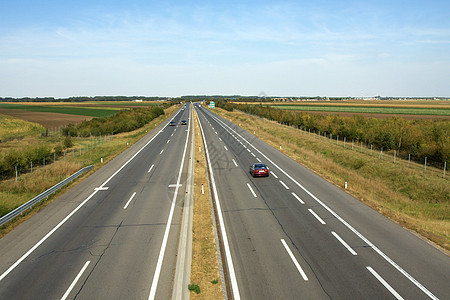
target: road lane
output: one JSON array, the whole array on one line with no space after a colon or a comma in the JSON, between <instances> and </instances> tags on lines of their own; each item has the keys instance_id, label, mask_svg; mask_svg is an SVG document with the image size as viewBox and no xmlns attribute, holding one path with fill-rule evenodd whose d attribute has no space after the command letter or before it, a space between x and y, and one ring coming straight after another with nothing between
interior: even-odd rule
<instances>
[{"instance_id":1,"label":"road lane","mask_svg":"<svg viewBox=\"0 0 450 300\"><path fill-rule=\"evenodd\" d=\"M165 124L136 144L140 144L119 156L104 167L51 204L37 215L20 226L26 230L15 230L0 241L1 258L0 269L3 273L29 246L30 242L23 243L20 239L36 241L35 235L40 236L60 220L62 215L54 212L61 210L67 213L66 205L72 207L86 199L86 188L92 193L96 186L105 188L96 190L89 200L47 239L0 281L0 299L55 299L63 297L86 262L90 261L69 293L68 298L90 299L95 298L148 298L173 198L177 204L182 197L174 197L175 189L169 185L185 179L186 165L179 172L184 147L187 137L187 130L175 130L189 126L169 126ZM173 219L168 228L171 230L167 240L168 247L162 265L161 274L156 292L156 298L167 299L171 293L181 208L175 204ZM189 108L184 111L179 111L174 120L187 119ZM136 151L141 151L135 158L124 164ZM41 216L49 217L49 221L41 220ZM103 185L105 177L110 179ZM153 140L142 148L151 138ZM176 178L178 174L182 175L180 179ZM38 229L33 229L36 223ZM164 153L158 154L164 149Z\"/></svg>"},{"instance_id":2,"label":"road lane","mask_svg":"<svg viewBox=\"0 0 450 300\"><path fill-rule=\"evenodd\" d=\"M314 297L351 298L396 297L370 270L374 270L398 293L406 298L427 299L437 296L444 299L449 293L449 259L446 255L377 213L347 194L236 126L202 109L198 109L200 119L204 124L207 143L211 143L211 161L218 183L219 196L224 199L223 208L239 285L242 294L250 298L266 296L281 297L277 287L262 287L277 285L277 278L285 278L285 269L280 273L268 271L272 276L258 274L275 260L279 264L277 254L265 261L256 257L265 257L260 252L270 252L266 245L274 245L275 232L280 231L286 235L284 239L294 245L294 254L303 257L314 277L309 282L317 283L319 288L312 292L312 287L297 289L291 288L289 280L278 283L293 292L282 294L289 299L308 292ZM246 172L246 167L241 167L239 172L232 160L243 166L251 165L257 157L270 166L278 178L250 178ZM260 199L264 199L264 203L253 201L248 189L244 191L247 178L251 180ZM336 237L334 231L357 255L353 255ZM250 224L256 211L260 213L252 229ZM261 247L255 247L255 239L261 239ZM230 150L231 154L222 148L222 140ZM311 214L308 209L312 210L320 219ZM425 263L429 257L433 258L430 263ZM262 211L271 211L263 216Z\"/></svg>"}]
</instances>

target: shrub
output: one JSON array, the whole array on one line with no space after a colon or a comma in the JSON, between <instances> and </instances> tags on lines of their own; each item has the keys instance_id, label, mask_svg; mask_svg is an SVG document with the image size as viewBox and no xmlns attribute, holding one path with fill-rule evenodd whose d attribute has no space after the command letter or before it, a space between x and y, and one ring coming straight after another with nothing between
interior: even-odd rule
<instances>
[{"instance_id":1,"label":"shrub","mask_svg":"<svg viewBox=\"0 0 450 300\"><path fill-rule=\"evenodd\" d=\"M76 125L71 124L64 128L63 134L67 136L75 136L79 135L85 137L92 135L98 136L104 134L114 134L132 131L142 127L157 117L164 114L164 109L159 106L153 106L149 108L136 108L128 110L120 110L117 114L103 118L94 118L89 121L84 121L75 126Z\"/></svg>"},{"instance_id":2,"label":"shrub","mask_svg":"<svg viewBox=\"0 0 450 300\"><path fill-rule=\"evenodd\" d=\"M63 144L65 149L67 149L73 147L73 143L72 139L70 135L67 135L64 140Z\"/></svg>"}]
</instances>

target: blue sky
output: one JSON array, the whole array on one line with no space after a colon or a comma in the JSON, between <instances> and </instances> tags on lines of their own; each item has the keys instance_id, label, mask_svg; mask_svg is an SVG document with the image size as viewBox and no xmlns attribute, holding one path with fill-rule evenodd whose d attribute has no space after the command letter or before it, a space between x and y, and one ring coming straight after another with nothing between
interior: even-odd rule
<instances>
[{"instance_id":1,"label":"blue sky","mask_svg":"<svg viewBox=\"0 0 450 300\"><path fill-rule=\"evenodd\" d=\"M50 1L0 0L0 97L52 97L115 95L175 96L193 94L228 94L257 95L261 92L275 96L431 96L450 97L450 1L182 1L94 1L80 0Z\"/></svg>"}]
</instances>

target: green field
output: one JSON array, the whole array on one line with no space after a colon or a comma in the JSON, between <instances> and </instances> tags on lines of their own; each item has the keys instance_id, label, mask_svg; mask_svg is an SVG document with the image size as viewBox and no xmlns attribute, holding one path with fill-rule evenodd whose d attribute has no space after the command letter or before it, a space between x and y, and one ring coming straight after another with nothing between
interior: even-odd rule
<instances>
[{"instance_id":1,"label":"green field","mask_svg":"<svg viewBox=\"0 0 450 300\"><path fill-rule=\"evenodd\" d=\"M375 107L353 106L315 105L268 105L271 107L279 109L288 110L309 111L332 112L343 112L356 113L379 114L397 114L420 115L429 115L446 116L450 116L450 109L446 108L406 107Z\"/></svg>"},{"instance_id":2,"label":"green field","mask_svg":"<svg viewBox=\"0 0 450 300\"><path fill-rule=\"evenodd\" d=\"M121 108L109 108L87 107L74 107L70 106L44 105L32 105L12 104L0 103L0 108L13 109L19 109L34 112L38 112L57 113L74 115L78 115L96 117L107 117L111 115L116 114Z\"/></svg>"}]
</instances>

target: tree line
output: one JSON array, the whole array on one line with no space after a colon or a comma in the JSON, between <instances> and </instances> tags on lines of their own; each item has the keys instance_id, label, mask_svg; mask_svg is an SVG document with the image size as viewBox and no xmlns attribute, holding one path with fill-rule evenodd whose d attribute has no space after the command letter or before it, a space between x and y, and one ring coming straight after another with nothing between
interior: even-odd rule
<instances>
[{"instance_id":1,"label":"tree line","mask_svg":"<svg viewBox=\"0 0 450 300\"><path fill-rule=\"evenodd\" d=\"M131 101L135 100L150 101L165 101L169 99L166 97L157 97L135 96L96 96L92 97L84 96L78 96L76 97L61 98L47 97L24 97L20 98L6 97L0 97L0 102L75 102L98 101Z\"/></svg>"},{"instance_id":2,"label":"tree line","mask_svg":"<svg viewBox=\"0 0 450 300\"><path fill-rule=\"evenodd\" d=\"M157 117L164 114L164 110L162 106L153 106L149 108L135 108L128 110L120 110L118 113L108 117L100 118L95 118L88 121L84 121L76 125L70 124L63 129L63 135L75 137L88 137L92 135L97 136L104 134L114 134L132 131L140 128Z\"/></svg>"},{"instance_id":3,"label":"tree line","mask_svg":"<svg viewBox=\"0 0 450 300\"><path fill-rule=\"evenodd\" d=\"M308 131L320 132L341 139L345 138L349 141L365 142L385 151L394 150L406 157L410 154L415 160L423 161L426 156L428 161L441 164L450 159L450 120L409 120L396 116L380 119L356 115L349 117L343 117L336 114L321 115L295 111L282 110L263 105L236 104L219 100L215 105L230 111L237 109L244 112Z\"/></svg>"}]
</instances>

